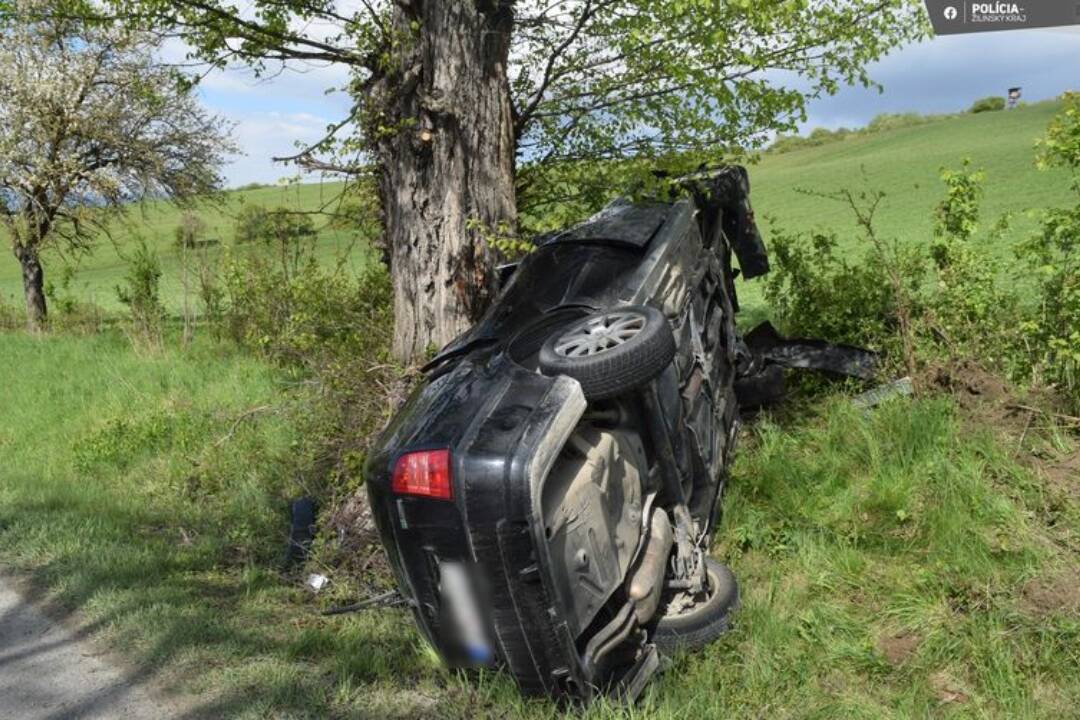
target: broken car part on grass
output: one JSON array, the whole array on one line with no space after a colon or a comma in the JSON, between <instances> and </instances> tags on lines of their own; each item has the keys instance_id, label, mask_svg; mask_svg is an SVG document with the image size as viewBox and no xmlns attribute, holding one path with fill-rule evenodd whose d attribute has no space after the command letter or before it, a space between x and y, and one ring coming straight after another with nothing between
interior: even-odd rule
<instances>
[{"instance_id":1,"label":"broken car part on grass","mask_svg":"<svg viewBox=\"0 0 1080 720\"><path fill-rule=\"evenodd\" d=\"M502 291L481 321L441 351L425 368L426 381L403 406L370 454L366 480L373 514L400 589L422 633L450 666L505 668L528 693L586 700L601 693L634 698L659 667L659 656L706 645L726 630L739 596L732 572L706 555L743 404L761 404L782 393L782 367L815 368L865 378L872 373L873 355L858 349L783 338L766 325L741 338L736 330L733 254L747 277L767 273L768 261L750 209L746 170L729 167L686 180L687 197L674 202L614 203L580 226L539 239L535 250L513 268Z\"/></svg>"}]
</instances>

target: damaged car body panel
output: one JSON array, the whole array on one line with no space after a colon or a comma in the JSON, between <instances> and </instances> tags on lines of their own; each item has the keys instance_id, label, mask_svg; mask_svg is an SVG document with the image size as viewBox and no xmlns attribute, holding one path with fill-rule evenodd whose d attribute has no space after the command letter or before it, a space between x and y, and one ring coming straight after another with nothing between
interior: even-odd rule
<instances>
[{"instance_id":1,"label":"damaged car body panel","mask_svg":"<svg viewBox=\"0 0 1080 720\"><path fill-rule=\"evenodd\" d=\"M600 692L635 697L659 665L659 654L714 638L725 629L738 594L731 572L705 556L739 421L738 388L785 365L826 363L840 370L863 370L863 357L852 359L833 346L798 346L765 329L742 340L736 332L733 253L756 272L767 270L764 248L752 223L743 169L727 168L689 181L689 198L669 203L615 203L583 224L537 240L537 247L515 268L493 305L476 325L442 350L425 368L427 379L395 417L368 458L366 482L375 519L399 585L423 634L450 666L504 666L526 693L586 699Z\"/></svg>"}]
</instances>

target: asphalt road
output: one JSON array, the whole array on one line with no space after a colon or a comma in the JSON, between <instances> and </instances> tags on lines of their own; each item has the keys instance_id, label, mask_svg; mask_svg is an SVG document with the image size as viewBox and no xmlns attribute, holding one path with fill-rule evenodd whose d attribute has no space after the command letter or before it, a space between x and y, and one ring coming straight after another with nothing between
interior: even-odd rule
<instances>
[{"instance_id":1,"label":"asphalt road","mask_svg":"<svg viewBox=\"0 0 1080 720\"><path fill-rule=\"evenodd\" d=\"M0 717L4 720L59 720L97 718L113 720L148 719L165 719L179 714L173 704L155 697L148 677L119 669L108 662L99 648L91 644L79 630L52 620L16 592L10 579L0 575Z\"/></svg>"}]
</instances>

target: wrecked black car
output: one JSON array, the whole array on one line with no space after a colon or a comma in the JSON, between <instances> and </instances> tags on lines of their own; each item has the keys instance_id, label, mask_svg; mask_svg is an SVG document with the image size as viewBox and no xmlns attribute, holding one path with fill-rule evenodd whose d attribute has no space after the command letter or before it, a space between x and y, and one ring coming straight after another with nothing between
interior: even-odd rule
<instances>
[{"instance_id":1,"label":"wrecked black car","mask_svg":"<svg viewBox=\"0 0 1080 720\"><path fill-rule=\"evenodd\" d=\"M511 273L493 305L479 323L440 352L425 368L426 380L397 415L370 456L366 477L373 513L400 588L423 634L451 667L504 667L526 693L585 699L602 692L634 698L657 669L661 655L702 646L725 632L739 595L729 569L706 555L739 423L740 402L760 404L783 390L779 366L814 366L857 375L869 373L873 358L852 349L786 340L766 326L745 341L736 332L733 254L746 278L768 271L766 255L750 211L746 170L729 167L685 180L686 196L673 202L614 203L581 225L537 240L537 246Z\"/></svg>"}]
</instances>

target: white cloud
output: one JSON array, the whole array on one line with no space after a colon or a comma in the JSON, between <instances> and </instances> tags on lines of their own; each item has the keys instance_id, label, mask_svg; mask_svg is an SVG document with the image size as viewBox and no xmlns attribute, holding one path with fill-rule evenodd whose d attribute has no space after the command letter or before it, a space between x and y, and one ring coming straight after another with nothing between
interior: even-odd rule
<instances>
[{"instance_id":1,"label":"white cloud","mask_svg":"<svg viewBox=\"0 0 1080 720\"><path fill-rule=\"evenodd\" d=\"M236 123L234 137L244 153L234 159L224 169L229 185L235 186L251 182L272 182L281 177L295 175L296 167L273 162L272 157L293 155L296 151L296 142L311 143L320 139L325 133L329 121L325 118L309 113L286 113L271 111L233 114L229 118Z\"/></svg>"},{"instance_id":2,"label":"white cloud","mask_svg":"<svg viewBox=\"0 0 1080 720\"><path fill-rule=\"evenodd\" d=\"M234 126L233 136L243 154L233 157L223 170L227 183L232 186L253 182L272 182L281 177L296 174L296 167L272 162L271 157L293 155L299 143L309 144L322 138L330 124L338 122L348 115L352 104L347 95L339 91L328 94L326 90L344 87L349 79L349 68L339 64L296 62L284 66L268 67L262 77L242 66L211 70L201 80L197 89L202 102L210 111L222 117ZM167 40L159 52L164 61L180 65L192 64L191 71L197 73L208 68L188 61L189 46L178 39Z\"/></svg>"},{"instance_id":3,"label":"white cloud","mask_svg":"<svg viewBox=\"0 0 1080 720\"><path fill-rule=\"evenodd\" d=\"M322 139L330 125L339 122L348 115L351 103L343 93L327 95L325 89L338 86L347 74L339 68L321 67L302 73L288 70L273 78L257 79L249 72L228 70L211 73L199 87L204 104L211 110L235 124L234 137L244 154L223 169L228 182L232 186L253 182L272 182L283 176L296 174L295 167L272 162L271 158L295 154L298 143L309 144Z\"/></svg>"}]
</instances>

